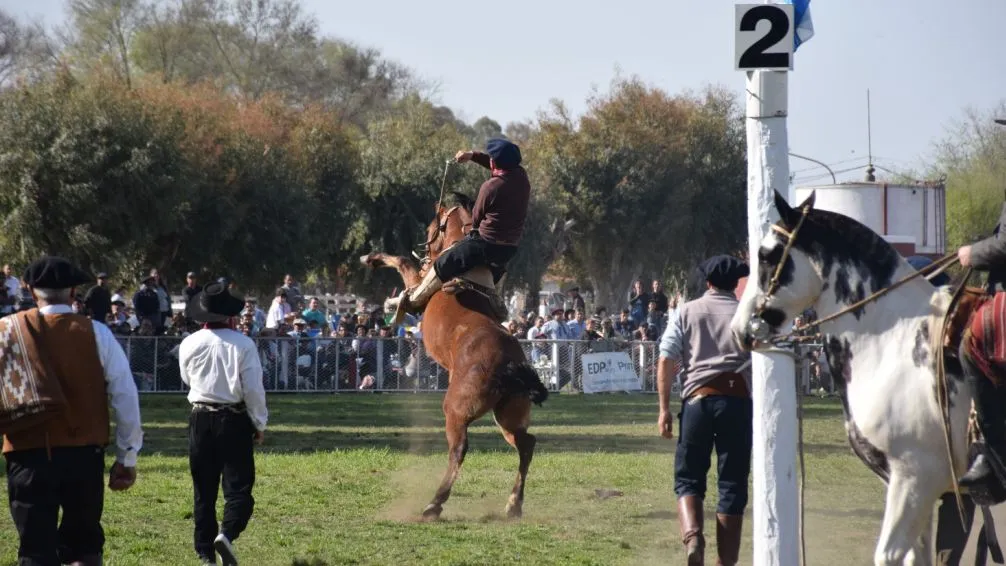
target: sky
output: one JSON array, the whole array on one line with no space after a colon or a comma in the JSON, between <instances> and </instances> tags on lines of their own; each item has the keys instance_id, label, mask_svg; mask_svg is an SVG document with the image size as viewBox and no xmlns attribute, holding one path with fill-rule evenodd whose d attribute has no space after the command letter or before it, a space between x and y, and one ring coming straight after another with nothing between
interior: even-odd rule
<instances>
[{"instance_id":1,"label":"sky","mask_svg":"<svg viewBox=\"0 0 1006 566\"><path fill-rule=\"evenodd\" d=\"M513 0L500 4L463 2L383 0L379 3L341 0L302 0L305 10L317 17L321 33L379 49L385 55L437 83L436 99L470 123L485 115L501 123L535 118L554 99L562 100L576 116L585 110L587 100L595 90L603 94L616 76L633 76L673 94L719 84L736 92L743 103L746 73L734 70L735 3L722 0L577 0ZM789 117L787 123L790 151L830 164L840 180L862 180L868 155L867 88L870 92L874 164L891 169L926 168L938 143L968 107L988 111L1006 100L1006 34L999 29L1006 16L1004 0L967 0L960 9L943 0L811 0L815 36L799 48L789 80ZM22 17L40 18L49 25L64 21L64 0L0 0L0 7ZM831 181L825 169L795 158L789 163L797 185Z\"/></svg>"}]
</instances>

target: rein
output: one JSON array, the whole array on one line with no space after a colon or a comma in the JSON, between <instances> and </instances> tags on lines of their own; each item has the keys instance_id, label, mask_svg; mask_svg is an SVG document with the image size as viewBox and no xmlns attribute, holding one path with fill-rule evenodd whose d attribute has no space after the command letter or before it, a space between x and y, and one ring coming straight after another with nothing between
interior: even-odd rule
<instances>
[{"instance_id":1,"label":"rein","mask_svg":"<svg viewBox=\"0 0 1006 566\"><path fill-rule=\"evenodd\" d=\"M898 288L916 278L925 276L928 281L959 261L957 253L950 253L921 269L853 304L823 318L793 328L789 333L775 336L759 341L775 345L783 343L802 342L821 339L820 332L805 337L803 333L852 312ZM800 220L791 232L773 223L771 229L787 238L783 253L775 269L767 291L754 315L753 320L760 319L773 295L778 289L782 270L794 244L799 231L810 210L810 205L802 207ZM964 286L962 282L955 293L953 302L955 302Z\"/></svg>"},{"instance_id":2,"label":"rein","mask_svg":"<svg viewBox=\"0 0 1006 566\"><path fill-rule=\"evenodd\" d=\"M874 301L914 279L924 276L928 280L942 272L947 268L959 261L957 254L947 254L929 265L878 291L865 298L830 315L812 322L803 324L795 328L788 334L773 338L773 342L786 341L804 341L808 338L820 338L820 333L807 337L798 335L809 329L815 328L827 322L834 320L867 304ZM963 289L963 285L957 290Z\"/></svg>"}]
</instances>

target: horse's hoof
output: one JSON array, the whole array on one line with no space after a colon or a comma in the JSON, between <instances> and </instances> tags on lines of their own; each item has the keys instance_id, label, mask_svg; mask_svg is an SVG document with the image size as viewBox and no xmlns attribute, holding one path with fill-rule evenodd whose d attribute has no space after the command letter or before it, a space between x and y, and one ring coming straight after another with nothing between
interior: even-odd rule
<instances>
[{"instance_id":1,"label":"horse's hoof","mask_svg":"<svg viewBox=\"0 0 1006 566\"><path fill-rule=\"evenodd\" d=\"M518 519L522 517L522 505L508 504L505 510L507 518L512 519Z\"/></svg>"},{"instance_id":2,"label":"horse's hoof","mask_svg":"<svg viewBox=\"0 0 1006 566\"><path fill-rule=\"evenodd\" d=\"M442 511L442 506L434 504L429 504L424 510L422 514L422 518L427 521L434 520L438 519Z\"/></svg>"}]
</instances>

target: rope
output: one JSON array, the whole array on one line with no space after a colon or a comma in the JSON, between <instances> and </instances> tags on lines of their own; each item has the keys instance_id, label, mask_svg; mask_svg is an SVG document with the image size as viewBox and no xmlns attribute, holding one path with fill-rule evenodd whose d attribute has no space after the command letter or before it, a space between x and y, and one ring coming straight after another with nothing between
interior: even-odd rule
<instances>
[{"instance_id":1,"label":"rope","mask_svg":"<svg viewBox=\"0 0 1006 566\"><path fill-rule=\"evenodd\" d=\"M935 359L937 376L937 395L942 417L945 441L952 480L956 504L962 525L966 524L964 506L958 483L959 479L957 474L953 456L950 424L948 383L944 363L944 345L947 322L972 273L973 268L969 268L955 290L953 294L947 310L944 314L939 332L939 339L936 343Z\"/></svg>"}]
</instances>

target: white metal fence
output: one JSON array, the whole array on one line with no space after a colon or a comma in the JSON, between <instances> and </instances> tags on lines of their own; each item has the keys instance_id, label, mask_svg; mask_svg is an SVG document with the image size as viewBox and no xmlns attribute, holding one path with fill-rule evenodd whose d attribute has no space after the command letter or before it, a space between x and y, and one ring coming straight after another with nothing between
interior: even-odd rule
<instances>
[{"instance_id":1,"label":"white metal fence","mask_svg":"<svg viewBox=\"0 0 1006 566\"><path fill-rule=\"evenodd\" d=\"M317 392L334 393L360 390L414 392L446 390L448 380L447 371L426 354L421 340L410 338L326 338L283 337L279 338L255 338L262 363L265 389L270 392ZM656 392L656 365L659 354L658 343L619 340L575 341L520 340L527 357L551 391L582 392L582 354L598 352L626 352L632 360L644 392ZM125 351L140 392L183 392L188 389L181 380L177 354L182 338L166 336L117 336ZM799 351L801 362L797 364L800 388L806 394L834 391L830 377L815 370L818 346L804 344ZM674 394L678 393L678 384L674 385Z\"/></svg>"}]
</instances>

